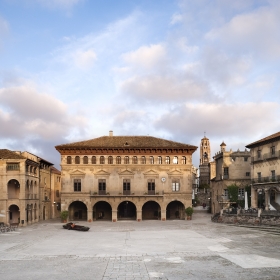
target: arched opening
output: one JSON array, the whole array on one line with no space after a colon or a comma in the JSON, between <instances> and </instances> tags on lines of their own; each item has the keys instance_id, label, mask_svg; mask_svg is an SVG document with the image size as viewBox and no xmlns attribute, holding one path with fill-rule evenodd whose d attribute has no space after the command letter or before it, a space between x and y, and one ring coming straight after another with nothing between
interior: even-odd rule
<instances>
[{"instance_id":1,"label":"arched opening","mask_svg":"<svg viewBox=\"0 0 280 280\"><path fill-rule=\"evenodd\" d=\"M185 219L185 209L184 204L179 201L172 201L167 205L166 212L166 218L169 219Z\"/></svg>"},{"instance_id":2,"label":"arched opening","mask_svg":"<svg viewBox=\"0 0 280 280\"><path fill-rule=\"evenodd\" d=\"M35 202L34 207L34 219L37 220L37 205Z\"/></svg>"},{"instance_id":3,"label":"arched opening","mask_svg":"<svg viewBox=\"0 0 280 280\"><path fill-rule=\"evenodd\" d=\"M43 220L45 220L46 214L46 209L44 205L43 210Z\"/></svg>"},{"instance_id":4,"label":"arched opening","mask_svg":"<svg viewBox=\"0 0 280 280\"><path fill-rule=\"evenodd\" d=\"M93 207L93 220L102 221L106 221L104 220L109 221L107 220L111 221L112 219L112 210L111 206L108 202L102 201L98 201Z\"/></svg>"},{"instance_id":5,"label":"arched opening","mask_svg":"<svg viewBox=\"0 0 280 280\"><path fill-rule=\"evenodd\" d=\"M83 202L79 201L73 201L69 206L69 210L68 208L69 214L69 220L82 220L87 221L87 207Z\"/></svg>"},{"instance_id":6,"label":"arched opening","mask_svg":"<svg viewBox=\"0 0 280 280\"><path fill-rule=\"evenodd\" d=\"M149 201L145 203L142 208L142 219L145 220L156 220L161 218L161 210L160 206L157 202L153 201Z\"/></svg>"},{"instance_id":7,"label":"arched opening","mask_svg":"<svg viewBox=\"0 0 280 280\"><path fill-rule=\"evenodd\" d=\"M19 199L20 189L20 185L18 181L14 179L13 179L9 181L7 185L8 193L8 199Z\"/></svg>"},{"instance_id":8,"label":"arched opening","mask_svg":"<svg viewBox=\"0 0 280 280\"><path fill-rule=\"evenodd\" d=\"M118 214L118 220L126 219L135 220L136 220L136 207L132 202L128 201L123 201L125 202L120 203L118 207L118 211L117 216Z\"/></svg>"},{"instance_id":9,"label":"arched opening","mask_svg":"<svg viewBox=\"0 0 280 280\"><path fill-rule=\"evenodd\" d=\"M11 205L9 208L9 221L10 225L18 225L20 222L20 211L18 206L16 205Z\"/></svg>"}]
</instances>

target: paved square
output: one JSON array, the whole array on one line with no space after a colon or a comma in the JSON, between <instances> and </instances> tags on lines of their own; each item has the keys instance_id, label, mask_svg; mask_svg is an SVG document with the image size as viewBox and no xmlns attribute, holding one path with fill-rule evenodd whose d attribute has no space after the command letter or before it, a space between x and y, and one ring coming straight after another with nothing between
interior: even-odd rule
<instances>
[{"instance_id":1,"label":"paved square","mask_svg":"<svg viewBox=\"0 0 280 280\"><path fill-rule=\"evenodd\" d=\"M193 214L193 221L146 221L140 222L132 221L80 223L91 227L89 232L70 231L63 229L60 221L46 221L24 228L20 228L15 232L0 234L0 279L124 279L243 279L280 279L280 235L273 234L252 229L212 223L209 214L202 212Z\"/></svg>"}]
</instances>

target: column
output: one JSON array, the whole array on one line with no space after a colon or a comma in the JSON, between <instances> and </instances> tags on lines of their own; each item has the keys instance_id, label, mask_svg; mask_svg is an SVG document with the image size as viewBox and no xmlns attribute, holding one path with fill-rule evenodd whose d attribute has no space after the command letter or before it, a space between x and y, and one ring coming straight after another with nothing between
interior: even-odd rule
<instances>
[{"instance_id":1,"label":"column","mask_svg":"<svg viewBox=\"0 0 280 280\"><path fill-rule=\"evenodd\" d=\"M116 222L117 220L117 210L112 210L112 222Z\"/></svg>"},{"instance_id":2,"label":"column","mask_svg":"<svg viewBox=\"0 0 280 280\"><path fill-rule=\"evenodd\" d=\"M166 210L161 210L161 219L162 221L166 221Z\"/></svg>"},{"instance_id":3,"label":"column","mask_svg":"<svg viewBox=\"0 0 280 280\"><path fill-rule=\"evenodd\" d=\"M251 189L251 208L258 208L258 195L257 190L255 190L252 186Z\"/></svg>"},{"instance_id":4,"label":"column","mask_svg":"<svg viewBox=\"0 0 280 280\"><path fill-rule=\"evenodd\" d=\"M268 190L265 190L265 210L268 211L269 210L268 199L268 194L269 194Z\"/></svg>"},{"instance_id":5,"label":"column","mask_svg":"<svg viewBox=\"0 0 280 280\"><path fill-rule=\"evenodd\" d=\"M91 209L87 211L87 218L88 222L92 222L93 218L93 212Z\"/></svg>"},{"instance_id":6,"label":"column","mask_svg":"<svg viewBox=\"0 0 280 280\"><path fill-rule=\"evenodd\" d=\"M142 210L137 210L137 220L138 222L142 221Z\"/></svg>"}]
</instances>

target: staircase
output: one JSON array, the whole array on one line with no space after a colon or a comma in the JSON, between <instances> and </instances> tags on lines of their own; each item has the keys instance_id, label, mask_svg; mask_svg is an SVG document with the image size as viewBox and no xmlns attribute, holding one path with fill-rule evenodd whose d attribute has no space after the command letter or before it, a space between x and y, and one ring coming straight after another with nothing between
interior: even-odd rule
<instances>
[{"instance_id":1,"label":"staircase","mask_svg":"<svg viewBox=\"0 0 280 280\"><path fill-rule=\"evenodd\" d=\"M270 201L270 204L278 211L276 212L280 212L280 206L277 202L273 201Z\"/></svg>"}]
</instances>

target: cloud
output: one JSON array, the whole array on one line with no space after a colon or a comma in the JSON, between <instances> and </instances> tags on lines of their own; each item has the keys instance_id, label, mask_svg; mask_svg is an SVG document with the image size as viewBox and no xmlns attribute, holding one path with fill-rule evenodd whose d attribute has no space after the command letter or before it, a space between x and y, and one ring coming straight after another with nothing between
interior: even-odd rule
<instances>
[{"instance_id":1,"label":"cloud","mask_svg":"<svg viewBox=\"0 0 280 280\"><path fill-rule=\"evenodd\" d=\"M183 15L178 13L175 13L174 15L173 13L170 24L173 25L177 23L179 23L183 21Z\"/></svg>"},{"instance_id":2,"label":"cloud","mask_svg":"<svg viewBox=\"0 0 280 280\"><path fill-rule=\"evenodd\" d=\"M91 48L90 50L84 51L78 51L74 54L73 55L74 60L76 65L80 68L86 70L90 69L93 65L95 61L97 58L96 54Z\"/></svg>"},{"instance_id":3,"label":"cloud","mask_svg":"<svg viewBox=\"0 0 280 280\"><path fill-rule=\"evenodd\" d=\"M245 52L266 57L279 58L280 56L280 32L279 34L280 19L279 15L280 11L280 5L272 5L268 7L262 7L254 11L243 14L239 14L235 16L228 22L221 27L210 30L206 35L206 39L210 40L228 47L238 52Z\"/></svg>"},{"instance_id":4,"label":"cloud","mask_svg":"<svg viewBox=\"0 0 280 280\"><path fill-rule=\"evenodd\" d=\"M0 35L3 34L7 33L9 30L9 25L7 21L0 16Z\"/></svg>"},{"instance_id":5,"label":"cloud","mask_svg":"<svg viewBox=\"0 0 280 280\"><path fill-rule=\"evenodd\" d=\"M48 8L55 9L53 8L65 9L69 10L70 9L74 6L84 1L85 0L35 0L43 6L47 7Z\"/></svg>"},{"instance_id":6,"label":"cloud","mask_svg":"<svg viewBox=\"0 0 280 280\"><path fill-rule=\"evenodd\" d=\"M157 45L143 46L138 49L134 51L123 54L122 56L125 62L138 66L146 68L150 68L155 66L165 59L166 55L166 52L165 47L159 44L155 44Z\"/></svg>"}]
</instances>

